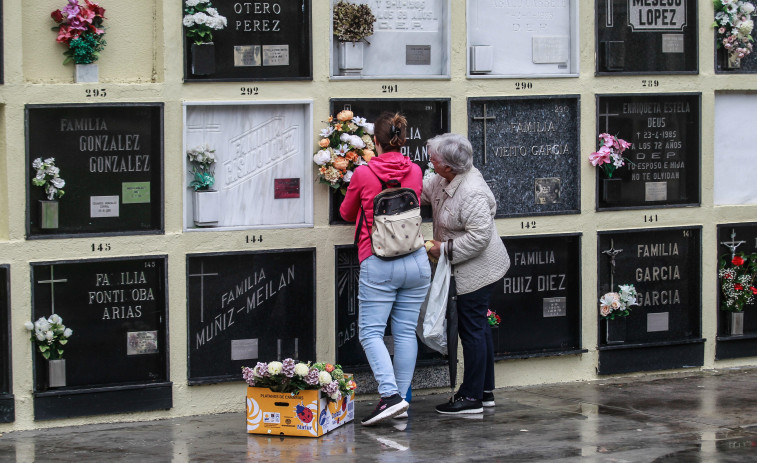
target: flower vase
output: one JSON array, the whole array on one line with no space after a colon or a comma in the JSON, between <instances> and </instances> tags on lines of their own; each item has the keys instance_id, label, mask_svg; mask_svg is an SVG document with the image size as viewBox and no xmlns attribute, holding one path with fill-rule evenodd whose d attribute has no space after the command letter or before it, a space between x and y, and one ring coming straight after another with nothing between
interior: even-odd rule
<instances>
[{"instance_id":1,"label":"flower vase","mask_svg":"<svg viewBox=\"0 0 757 463\"><path fill-rule=\"evenodd\" d=\"M192 68L192 74L197 75L209 75L214 74L216 70L215 61L215 52L214 43L210 42L208 43L199 44L193 43L191 48Z\"/></svg>"},{"instance_id":2,"label":"flower vase","mask_svg":"<svg viewBox=\"0 0 757 463\"><path fill-rule=\"evenodd\" d=\"M55 200L40 200L40 218L39 225L41 229L57 229L59 221L59 203Z\"/></svg>"},{"instance_id":3,"label":"flower vase","mask_svg":"<svg viewBox=\"0 0 757 463\"><path fill-rule=\"evenodd\" d=\"M363 68L364 44L363 42L339 42L338 46L339 56L339 68L343 76L360 76Z\"/></svg>"},{"instance_id":4,"label":"flower vase","mask_svg":"<svg viewBox=\"0 0 757 463\"><path fill-rule=\"evenodd\" d=\"M98 82L99 78L98 63L90 63L88 64L75 64L75 70L74 79L75 83L87 83Z\"/></svg>"},{"instance_id":5,"label":"flower vase","mask_svg":"<svg viewBox=\"0 0 757 463\"><path fill-rule=\"evenodd\" d=\"M58 359L54 360L48 360L48 388L66 387L66 363L65 359Z\"/></svg>"},{"instance_id":6,"label":"flower vase","mask_svg":"<svg viewBox=\"0 0 757 463\"><path fill-rule=\"evenodd\" d=\"M611 203L619 202L621 198L622 179L618 178L607 178L602 180L602 197L604 202Z\"/></svg>"},{"instance_id":7,"label":"flower vase","mask_svg":"<svg viewBox=\"0 0 757 463\"><path fill-rule=\"evenodd\" d=\"M199 190L193 192L193 220L195 225L199 227L212 227L217 225L220 217L220 193L216 190Z\"/></svg>"},{"instance_id":8,"label":"flower vase","mask_svg":"<svg viewBox=\"0 0 757 463\"><path fill-rule=\"evenodd\" d=\"M605 319L606 325L606 343L609 345L621 344L625 342L627 329L626 328L627 322L626 317L617 317L614 319Z\"/></svg>"},{"instance_id":9,"label":"flower vase","mask_svg":"<svg viewBox=\"0 0 757 463\"><path fill-rule=\"evenodd\" d=\"M743 336L744 316L744 312L728 312L728 331L729 335L734 336Z\"/></svg>"},{"instance_id":10,"label":"flower vase","mask_svg":"<svg viewBox=\"0 0 757 463\"><path fill-rule=\"evenodd\" d=\"M741 58L737 55L739 54L735 53L727 52L726 61L726 67L729 69L740 69L741 67Z\"/></svg>"}]
</instances>

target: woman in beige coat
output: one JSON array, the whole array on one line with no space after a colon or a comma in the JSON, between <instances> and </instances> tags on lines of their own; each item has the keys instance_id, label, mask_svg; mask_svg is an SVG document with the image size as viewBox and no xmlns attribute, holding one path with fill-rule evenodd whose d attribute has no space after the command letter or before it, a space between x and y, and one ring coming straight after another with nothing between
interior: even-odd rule
<instances>
[{"instance_id":1,"label":"woman in beige coat","mask_svg":"<svg viewBox=\"0 0 757 463\"><path fill-rule=\"evenodd\" d=\"M480 413L484 406L494 406L494 368L492 336L486 317L491 293L495 283L504 276L510 264L506 249L496 230L494 219L496 204L494 196L478 170L472 164L472 146L465 136L457 134L443 134L429 140L427 144L431 162L437 174L424 181L421 203L432 205L434 246L428 251L433 257L440 257L441 243L445 243L446 256L452 265L456 285L459 334L463 349L464 370L463 381L458 391L450 402L437 406L436 411L445 414Z\"/></svg>"}]
</instances>

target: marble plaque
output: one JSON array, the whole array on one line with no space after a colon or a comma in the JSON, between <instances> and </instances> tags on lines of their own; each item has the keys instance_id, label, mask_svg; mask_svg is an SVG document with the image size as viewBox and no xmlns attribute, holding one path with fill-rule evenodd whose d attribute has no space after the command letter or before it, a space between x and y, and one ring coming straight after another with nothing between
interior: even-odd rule
<instances>
[{"instance_id":1,"label":"marble plaque","mask_svg":"<svg viewBox=\"0 0 757 463\"><path fill-rule=\"evenodd\" d=\"M94 218L101 217L119 217L119 196L92 196L90 199L90 217Z\"/></svg>"},{"instance_id":2,"label":"marble plaque","mask_svg":"<svg viewBox=\"0 0 757 463\"><path fill-rule=\"evenodd\" d=\"M262 58L263 66L289 66L289 49L288 45L262 45Z\"/></svg>"},{"instance_id":3,"label":"marble plaque","mask_svg":"<svg viewBox=\"0 0 757 463\"><path fill-rule=\"evenodd\" d=\"M757 179L757 146L754 141L754 135L751 130L744 130L745 127L757 127L757 93L716 93L715 98L714 123L714 204L725 205L757 204L757 181L733 181L737 179Z\"/></svg>"},{"instance_id":4,"label":"marble plaque","mask_svg":"<svg viewBox=\"0 0 757 463\"><path fill-rule=\"evenodd\" d=\"M665 94L647 95L629 94L621 95L597 96L597 134L610 133L633 144L623 155L631 161L625 166L615 171L612 178L621 180L619 195L611 197L606 194L607 184L601 171L597 169L598 194L597 199L598 209L642 207L655 207L659 205L697 205L700 201L700 94Z\"/></svg>"},{"instance_id":5,"label":"marble plaque","mask_svg":"<svg viewBox=\"0 0 757 463\"><path fill-rule=\"evenodd\" d=\"M240 45L238 46L234 46L234 67L253 66L262 66L261 51L261 45Z\"/></svg>"},{"instance_id":6,"label":"marble plaque","mask_svg":"<svg viewBox=\"0 0 757 463\"><path fill-rule=\"evenodd\" d=\"M159 346L158 348L159 339L157 331L140 331L136 332L127 332L127 356L135 355L154 354L159 352Z\"/></svg>"},{"instance_id":7,"label":"marble plaque","mask_svg":"<svg viewBox=\"0 0 757 463\"><path fill-rule=\"evenodd\" d=\"M552 298L543 298L543 317L562 317L566 316L567 305L566 304L566 297L556 297Z\"/></svg>"},{"instance_id":8,"label":"marble plaque","mask_svg":"<svg viewBox=\"0 0 757 463\"><path fill-rule=\"evenodd\" d=\"M491 46L493 51L493 67L487 72L469 68L469 73L478 76L527 76L574 75L578 73L578 44L576 15L577 0L561 0L549 2L524 2L481 0L469 0L467 4L468 34L467 41L469 53L474 53L479 46Z\"/></svg>"},{"instance_id":9,"label":"marble plaque","mask_svg":"<svg viewBox=\"0 0 757 463\"><path fill-rule=\"evenodd\" d=\"M595 6L597 30L596 39L596 74L627 73L662 73L666 74L687 73L696 73L698 69L697 0L677 0L669 2L662 2L638 0L596 0Z\"/></svg>"},{"instance_id":10,"label":"marble plaque","mask_svg":"<svg viewBox=\"0 0 757 463\"><path fill-rule=\"evenodd\" d=\"M235 340L231 340L231 361L242 360L251 360L258 359L258 339L239 339Z\"/></svg>"},{"instance_id":11,"label":"marble plaque","mask_svg":"<svg viewBox=\"0 0 757 463\"><path fill-rule=\"evenodd\" d=\"M202 230L238 228L268 228L313 226L312 186L312 124L311 103L279 101L275 103L237 104L209 104L185 103L185 151L204 143L216 150L215 183L213 188L220 192L220 214L217 227ZM185 183L185 229L194 229L192 210L192 189L189 185L193 178L187 172ZM285 189L282 181L289 182Z\"/></svg>"},{"instance_id":12,"label":"marble plaque","mask_svg":"<svg viewBox=\"0 0 757 463\"><path fill-rule=\"evenodd\" d=\"M468 136L473 147L473 164L481 171L497 200L497 217L571 213L579 213L580 169L581 153L579 147L579 98L575 96L538 96L534 97L512 97L468 98Z\"/></svg>"},{"instance_id":13,"label":"marble plaque","mask_svg":"<svg viewBox=\"0 0 757 463\"><path fill-rule=\"evenodd\" d=\"M395 0L360 0L350 3L359 3L368 4L376 18L373 35L367 38L369 43L364 46L363 67L359 74L347 78L375 77L390 76L394 78L410 77L434 77L449 76L450 36L450 0L399 1ZM331 75L340 78L348 77L340 70L337 40L333 37L331 51ZM330 0L332 7L339 0Z\"/></svg>"},{"instance_id":14,"label":"marble plaque","mask_svg":"<svg viewBox=\"0 0 757 463\"><path fill-rule=\"evenodd\" d=\"M654 332L669 331L669 312L662 312L658 313L647 313L647 332Z\"/></svg>"}]
</instances>

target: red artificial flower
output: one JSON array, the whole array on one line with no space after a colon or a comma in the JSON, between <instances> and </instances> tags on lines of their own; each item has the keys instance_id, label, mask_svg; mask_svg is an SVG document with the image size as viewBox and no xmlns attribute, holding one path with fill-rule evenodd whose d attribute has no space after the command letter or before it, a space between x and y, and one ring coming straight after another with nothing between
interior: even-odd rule
<instances>
[{"instance_id":1,"label":"red artificial flower","mask_svg":"<svg viewBox=\"0 0 757 463\"><path fill-rule=\"evenodd\" d=\"M739 256L735 256L732 260L732 264L736 266L740 266L744 264L745 262L745 260L743 258Z\"/></svg>"},{"instance_id":2,"label":"red artificial flower","mask_svg":"<svg viewBox=\"0 0 757 463\"><path fill-rule=\"evenodd\" d=\"M89 0L85 0L86 3L90 10L92 10L96 15L104 18L105 9L101 7L96 3L90 2Z\"/></svg>"},{"instance_id":3,"label":"red artificial flower","mask_svg":"<svg viewBox=\"0 0 757 463\"><path fill-rule=\"evenodd\" d=\"M51 14L52 19L57 23L59 23L63 21L63 15L60 9L53 11Z\"/></svg>"},{"instance_id":4,"label":"red artificial flower","mask_svg":"<svg viewBox=\"0 0 757 463\"><path fill-rule=\"evenodd\" d=\"M734 289L738 291L740 291L744 289L743 285L737 283L737 284L734 285Z\"/></svg>"},{"instance_id":5,"label":"red artificial flower","mask_svg":"<svg viewBox=\"0 0 757 463\"><path fill-rule=\"evenodd\" d=\"M500 316L495 314L495 317L498 324L502 321L501 320Z\"/></svg>"},{"instance_id":6,"label":"red artificial flower","mask_svg":"<svg viewBox=\"0 0 757 463\"><path fill-rule=\"evenodd\" d=\"M753 287L755 286L750 286L749 288L753 293L753 294L757 295L757 288Z\"/></svg>"}]
</instances>

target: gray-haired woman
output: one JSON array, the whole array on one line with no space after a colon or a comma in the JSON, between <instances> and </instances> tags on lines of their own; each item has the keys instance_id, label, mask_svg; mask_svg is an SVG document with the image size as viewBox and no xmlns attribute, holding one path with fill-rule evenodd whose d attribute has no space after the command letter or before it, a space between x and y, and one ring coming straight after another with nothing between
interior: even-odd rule
<instances>
[{"instance_id":1,"label":"gray-haired woman","mask_svg":"<svg viewBox=\"0 0 757 463\"><path fill-rule=\"evenodd\" d=\"M442 242L446 243L445 248L446 256L452 265L456 284L459 334L463 348L464 371L463 380L458 391L449 402L436 407L437 412L445 414L480 413L484 406L494 406L494 368L492 335L486 316L491 293L495 283L504 276L510 265L508 254L496 230L494 219L496 204L495 198L480 172L472 164L472 145L463 135L449 133L434 137L427 142L429 156L437 175L424 181L421 203L432 205L434 245L428 252L435 257L439 257Z\"/></svg>"}]
</instances>

